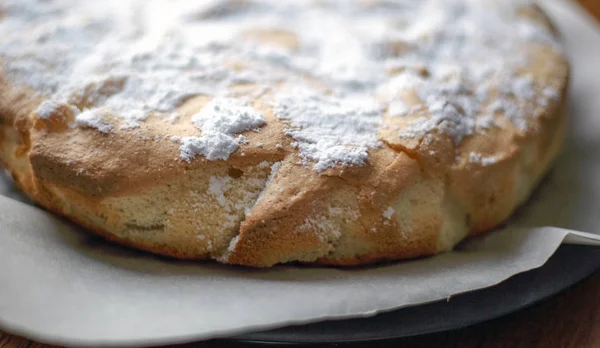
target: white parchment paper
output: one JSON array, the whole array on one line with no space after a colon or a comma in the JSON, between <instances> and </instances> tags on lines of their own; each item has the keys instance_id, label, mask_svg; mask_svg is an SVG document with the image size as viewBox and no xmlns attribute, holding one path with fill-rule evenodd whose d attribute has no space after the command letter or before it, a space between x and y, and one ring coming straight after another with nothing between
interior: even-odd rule
<instances>
[{"instance_id":1,"label":"white parchment paper","mask_svg":"<svg viewBox=\"0 0 600 348\"><path fill-rule=\"evenodd\" d=\"M377 267L346 269L281 266L265 270L251 270L208 263L178 262L128 250L107 243L29 204L7 180L0 180L0 327L41 341L78 346L117 346L163 344L221 337L256 330L337 318L368 316L387 310L439 300L460 293L492 286L515 274L542 266L562 242L600 245L599 207L600 203L600 32L591 19L572 3L549 0L543 3L563 33L573 62L572 97L572 129L568 145L552 171L531 200L505 229L466 243L453 252L429 258Z\"/></svg>"}]
</instances>

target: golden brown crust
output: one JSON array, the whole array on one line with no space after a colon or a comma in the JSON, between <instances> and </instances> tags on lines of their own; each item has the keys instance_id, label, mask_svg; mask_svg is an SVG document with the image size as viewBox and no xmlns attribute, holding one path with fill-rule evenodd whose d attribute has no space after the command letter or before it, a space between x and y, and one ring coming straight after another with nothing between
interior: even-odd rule
<instances>
[{"instance_id":1,"label":"golden brown crust","mask_svg":"<svg viewBox=\"0 0 600 348\"><path fill-rule=\"evenodd\" d=\"M334 265L354 265L431 255L451 248L467 236L490 230L507 219L526 198L554 159L562 144L567 120L564 108L569 64L560 56L544 47L528 47L523 52L531 61L526 70L543 86L553 86L562 91L560 97L528 118L530 123L526 133L498 117L501 126L466 138L457 146L449 136L439 133L411 139L399 138L387 128L380 131L383 147L370 150L368 164L361 167L337 167L319 173L299 163L298 153L284 132L284 124L274 116L266 95L257 99L254 106L264 114L268 123L258 132L244 132L250 144L263 143L260 147L242 144L227 161L210 161L200 156L189 162L180 159L178 146L170 140L170 135L194 135L188 116L175 123L152 117L138 128L104 134L95 130L69 127L72 117L67 110L61 110L48 119L40 119L35 111L42 99L29 90L17 87L3 80L0 84L0 158L20 188L44 208L64 216L110 240L152 252L184 259L215 259L227 263L261 267L292 261ZM189 99L178 109L182 114L191 116L210 100L203 96ZM496 158L495 163L483 164L467 160L472 152ZM277 42L294 40L285 33L277 32L272 39ZM249 34L263 38L270 33L257 32Z\"/></svg>"}]
</instances>

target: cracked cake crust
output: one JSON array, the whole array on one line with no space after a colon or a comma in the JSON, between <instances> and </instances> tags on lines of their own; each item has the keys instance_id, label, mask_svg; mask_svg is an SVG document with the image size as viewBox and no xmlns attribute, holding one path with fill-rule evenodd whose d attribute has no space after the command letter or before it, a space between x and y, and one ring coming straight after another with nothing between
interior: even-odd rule
<instances>
[{"instance_id":1,"label":"cracked cake crust","mask_svg":"<svg viewBox=\"0 0 600 348\"><path fill-rule=\"evenodd\" d=\"M522 111L528 127L518 127L500 112L495 115L496 126L465 135L458 142L452 134L435 129L402 137L397 135L423 115L418 106L424 102L411 87L402 91L404 103L414 107L408 116L399 118L384 114L377 129L378 146L367 147L368 159L360 165L339 164L315 170L314 161L304 156L289 128L294 121L278 117L274 102L280 89L293 88L298 80L278 81L276 87L265 91L260 85L249 83L234 84L227 88L235 95L252 96L250 106L264 118L264 126L239 132L244 138L226 160L210 160L199 154L187 160L181 156L182 139L199 135L192 118L214 99L201 95L188 98L173 110L180 116L174 121L152 113L135 127L117 127L123 121L110 113L104 118L111 129L105 132L77 122L78 110L84 110L86 97L73 104L58 104L45 114L40 106L51 97L18 83L5 71L0 82L0 158L19 187L44 208L70 219L110 240L155 253L182 259L213 259L224 263L261 267L295 261L320 264L348 266L431 255L451 249L463 239L492 229L507 219L527 198L561 148L567 120L565 105L569 66L563 55L543 45L531 44L520 51L530 59L517 74L530 78L538 95L549 85L559 93L545 103ZM295 36L279 31L252 31L250 36L291 47L299 46ZM528 7L527 15L549 27L550 22L537 7ZM303 77L309 84L321 86L322 80Z\"/></svg>"}]
</instances>

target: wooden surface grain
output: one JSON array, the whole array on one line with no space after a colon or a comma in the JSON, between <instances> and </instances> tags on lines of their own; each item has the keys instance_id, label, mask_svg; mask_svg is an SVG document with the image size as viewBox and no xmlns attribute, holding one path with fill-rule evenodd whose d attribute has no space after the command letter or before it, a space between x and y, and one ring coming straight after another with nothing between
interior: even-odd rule
<instances>
[{"instance_id":1,"label":"wooden surface grain","mask_svg":"<svg viewBox=\"0 0 600 348\"><path fill-rule=\"evenodd\" d=\"M516 348L600 348L600 271L581 283L566 291L531 308L485 323L454 331L380 343L382 347L417 347L478 348L501 348L505 347ZM0 331L0 348L51 348L58 347L39 343ZM591 14L600 20L600 0L578 0ZM227 347L233 344L226 342L204 342L178 346L180 348L203 347L210 348ZM353 347L359 345L329 345L333 347Z\"/></svg>"},{"instance_id":2,"label":"wooden surface grain","mask_svg":"<svg viewBox=\"0 0 600 348\"><path fill-rule=\"evenodd\" d=\"M600 1L598 0L578 0L579 3L585 8L594 16L599 19L600 19Z\"/></svg>"}]
</instances>

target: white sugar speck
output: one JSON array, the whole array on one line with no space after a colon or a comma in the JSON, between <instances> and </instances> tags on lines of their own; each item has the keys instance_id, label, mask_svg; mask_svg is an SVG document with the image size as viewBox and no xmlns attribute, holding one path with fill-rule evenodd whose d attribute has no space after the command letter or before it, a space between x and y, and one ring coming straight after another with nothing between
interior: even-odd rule
<instances>
[{"instance_id":1,"label":"white sugar speck","mask_svg":"<svg viewBox=\"0 0 600 348\"><path fill-rule=\"evenodd\" d=\"M239 240L239 236L235 236L230 242L227 249L228 252L232 252L235 248Z\"/></svg>"},{"instance_id":2,"label":"white sugar speck","mask_svg":"<svg viewBox=\"0 0 600 348\"><path fill-rule=\"evenodd\" d=\"M384 217L389 220L391 218L395 211L393 207L388 207L383 214Z\"/></svg>"},{"instance_id":3,"label":"white sugar speck","mask_svg":"<svg viewBox=\"0 0 600 348\"><path fill-rule=\"evenodd\" d=\"M227 205L227 199L224 194L227 184L232 180L228 177L221 177L211 176L209 180L209 185L208 192L214 196L222 207Z\"/></svg>"},{"instance_id":4,"label":"white sugar speck","mask_svg":"<svg viewBox=\"0 0 600 348\"><path fill-rule=\"evenodd\" d=\"M495 157L486 157L479 153L471 152L469 155L469 161L472 163L479 164L482 166L488 166L497 163L498 159Z\"/></svg>"}]
</instances>

